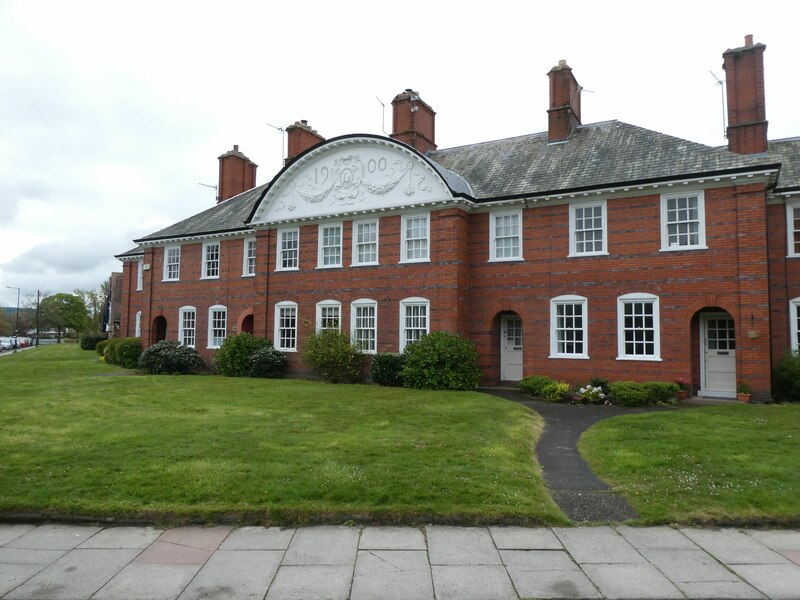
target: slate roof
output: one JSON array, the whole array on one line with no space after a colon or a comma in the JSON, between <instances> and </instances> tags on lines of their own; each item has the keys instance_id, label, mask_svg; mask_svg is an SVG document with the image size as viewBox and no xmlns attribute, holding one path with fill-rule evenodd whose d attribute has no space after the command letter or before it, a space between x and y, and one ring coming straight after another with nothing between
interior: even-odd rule
<instances>
[{"instance_id":1,"label":"slate roof","mask_svg":"<svg viewBox=\"0 0 800 600\"><path fill-rule=\"evenodd\" d=\"M566 143L548 143L547 132L428 152L427 156L435 162L464 176L471 184L479 201L506 197L543 195L552 193L668 179L688 175L732 171L770 164L769 156L758 157L738 155L721 148L714 148L617 121L609 121L575 128Z\"/></svg>"},{"instance_id":2,"label":"slate roof","mask_svg":"<svg viewBox=\"0 0 800 600\"><path fill-rule=\"evenodd\" d=\"M777 192L795 190L800 190L800 137L773 141L768 142L768 153L771 160L775 162L782 162L782 165L776 189Z\"/></svg>"}]
</instances>

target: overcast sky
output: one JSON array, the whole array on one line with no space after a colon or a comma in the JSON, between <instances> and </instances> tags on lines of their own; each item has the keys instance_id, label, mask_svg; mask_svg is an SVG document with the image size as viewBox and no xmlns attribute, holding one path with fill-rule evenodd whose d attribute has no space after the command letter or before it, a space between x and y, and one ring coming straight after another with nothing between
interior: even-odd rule
<instances>
[{"instance_id":1,"label":"overcast sky","mask_svg":"<svg viewBox=\"0 0 800 600\"><path fill-rule=\"evenodd\" d=\"M746 33L767 46L765 61L769 139L799 136L798 81L800 4L794 1L656 2L509 2L498 0L478 2L286 1L72 1L0 0L0 305L15 306L18 286L25 295L96 287L122 264L113 256L134 247L133 240L214 205L215 191L198 184L217 184L219 155L238 145L258 166L258 185L269 181L280 167L283 151L280 127L304 118L326 138L349 133L382 133L382 102L386 104L385 129L391 128L391 98L411 87L437 112L436 141L441 148L544 131L547 127L548 70L565 58L583 89L582 114L584 124L615 119L709 145L724 145L721 94L711 72L723 80L722 51L743 45Z\"/></svg>"}]
</instances>

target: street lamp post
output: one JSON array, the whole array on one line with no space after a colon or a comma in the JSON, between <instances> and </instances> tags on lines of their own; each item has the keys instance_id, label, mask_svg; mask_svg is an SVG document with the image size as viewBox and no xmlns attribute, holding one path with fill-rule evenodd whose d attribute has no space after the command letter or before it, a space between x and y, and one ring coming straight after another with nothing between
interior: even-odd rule
<instances>
[{"instance_id":1,"label":"street lamp post","mask_svg":"<svg viewBox=\"0 0 800 600\"><path fill-rule=\"evenodd\" d=\"M5 286L9 289L16 289L17 291L16 317L15 325L14 348L14 352L16 352L18 348L19 318L20 291L20 287L9 286Z\"/></svg>"}]
</instances>

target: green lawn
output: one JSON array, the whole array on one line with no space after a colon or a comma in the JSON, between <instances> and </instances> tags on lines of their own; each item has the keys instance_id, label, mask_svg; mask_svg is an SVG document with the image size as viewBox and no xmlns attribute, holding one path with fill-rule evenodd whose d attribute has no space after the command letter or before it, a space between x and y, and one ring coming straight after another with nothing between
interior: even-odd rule
<instances>
[{"instance_id":1,"label":"green lawn","mask_svg":"<svg viewBox=\"0 0 800 600\"><path fill-rule=\"evenodd\" d=\"M800 525L800 405L730 405L618 417L597 423L580 440L579 449L595 472L609 482L615 490L623 494L639 513L643 523L736 524Z\"/></svg>"},{"instance_id":2,"label":"green lawn","mask_svg":"<svg viewBox=\"0 0 800 600\"><path fill-rule=\"evenodd\" d=\"M567 522L546 491L532 451L543 427L541 418L518 405L485 394L429 392L356 385L332 385L296 380L264 380L210 376L138 376L99 362L96 354L71 345L44 347L0 358L0 515L25 514L101 516L175 523L189 520L279 524L365 520L388 522L425 522L558 524Z\"/></svg>"}]
</instances>

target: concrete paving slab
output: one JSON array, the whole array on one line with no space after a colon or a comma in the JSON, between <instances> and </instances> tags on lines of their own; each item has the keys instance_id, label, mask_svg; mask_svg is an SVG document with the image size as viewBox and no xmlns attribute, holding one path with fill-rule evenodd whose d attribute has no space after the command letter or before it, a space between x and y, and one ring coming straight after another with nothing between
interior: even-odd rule
<instances>
[{"instance_id":1,"label":"concrete paving slab","mask_svg":"<svg viewBox=\"0 0 800 600\"><path fill-rule=\"evenodd\" d=\"M5 547L16 548L58 550L71 550L87 540L100 531L101 527L50 524L52 525L42 525L37 527L6 544Z\"/></svg>"},{"instance_id":2,"label":"concrete paving slab","mask_svg":"<svg viewBox=\"0 0 800 600\"><path fill-rule=\"evenodd\" d=\"M0 565L7 564L25 564L48 565L54 562L66 554L66 550L54 550L15 548L0 548Z\"/></svg>"},{"instance_id":3,"label":"concrete paving slab","mask_svg":"<svg viewBox=\"0 0 800 600\"><path fill-rule=\"evenodd\" d=\"M333 566L329 565L292 565L280 567L266 596L265 600L347 600L352 582L353 569L352 565Z\"/></svg>"},{"instance_id":4,"label":"concrete paving slab","mask_svg":"<svg viewBox=\"0 0 800 600\"><path fill-rule=\"evenodd\" d=\"M226 600L259 600L263 599L278 568L284 553L282 550L218 550L200 570L180 597L180 600L199 600L203 599Z\"/></svg>"},{"instance_id":5,"label":"concrete paving slab","mask_svg":"<svg viewBox=\"0 0 800 600\"><path fill-rule=\"evenodd\" d=\"M358 553L350 600L434 600L431 572L426 551L416 550L360 550Z\"/></svg>"},{"instance_id":6,"label":"concrete paving slab","mask_svg":"<svg viewBox=\"0 0 800 600\"><path fill-rule=\"evenodd\" d=\"M376 527L372 526L363 528L359 542L359 549L378 550L426 550L426 540L422 530L414 527Z\"/></svg>"},{"instance_id":7,"label":"concrete paving slab","mask_svg":"<svg viewBox=\"0 0 800 600\"><path fill-rule=\"evenodd\" d=\"M36 526L25 524L0 524L0 546L2 546L33 530Z\"/></svg>"},{"instance_id":8,"label":"concrete paving slab","mask_svg":"<svg viewBox=\"0 0 800 600\"><path fill-rule=\"evenodd\" d=\"M574 528L558 528L553 530L556 535L578 564L601 563L605 564L614 563L644 563L645 559L633 546L611 527L578 527Z\"/></svg>"},{"instance_id":9,"label":"concrete paving slab","mask_svg":"<svg viewBox=\"0 0 800 600\"><path fill-rule=\"evenodd\" d=\"M699 529L681 529L681 532L718 560L728 565L749 564L785 564L790 562L778 553L768 548L745 533L730 529L719 530Z\"/></svg>"},{"instance_id":10,"label":"concrete paving slab","mask_svg":"<svg viewBox=\"0 0 800 600\"><path fill-rule=\"evenodd\" d=\"M144 549L156 540L163 532L163 530L146 527L110 527L99 532L78 546L81 549L101 548L114 549L133 548Z\"/></svg>"},{"instance_id":11,"label":"concrete paving slab","mask_svg":"<svg viewBox=\"0 0 800 600\"><path fill-rule=\"evenodd\" d=\"M731 568L746 581L772 600L797 600L800 596L800 568L793 564L749 564L745 565L733 565Z\"/></svg>"},{"instance_id":12,"label":"concrete paving slab","mask_svg":"<svg viewBox=\"0 0 800 600\"><path fill-rule=\"evenodd\" d=\"M17 564L0 564L0 598L23 584L32 577L46 567L40 564L30 564L21 563Z\"/></svg>"},{"instance_id":13,"label":"concrete paving slab","mask_svg":"<svg viewBox=\"0 0 800 600\"><path fill-rule=\"evenodd\" d=\"M503 562L507 566L512 566L526 569L534 571L550 571L554 570L579 572L581 568L573 561L569 554L564 551L514 550L501 550L500 552Z\"/></svg>"},{"instance_id":14,"label":"concrete paving slab","mask_svg":"<svg viewBox=\"0 0 800 600\"><path fill-rule=\"evenodd\" d=\"M282 565L350 565L352 569L355 560L360 530L354 527L334 526L318 526L316 527L302 528L297 530L287 550Z\"/></svg>"},{"instance_id":15,"label":"concrete paving slab","mask_svg":"<svg viewBox=\"0 0 800 600\"><path fill-rule=\"evenodd\" d=\"M774 550L800 550L800 530L744 530L745 533L760 543Z\"/></svg>"},{"instance_id":16,"label":"concrete paving slab","mask_svg":"<svg viewBox=\"0 0 800 600\"><path fill-rule=\"evenodd\" d=\"M590 599L601 598L600 593L582 571L578 570L574 571L540 571L530 570L523 567L509 566L508 572L519 595L524 598L551 599Z\"/></svg>"},{"instance_id":17,"label":"concrete paving slab","mask_svg":"<svg viewBox=\"0 0 800 600\"><path fill-rule=\"evenodd\" d=\"M688 550L697 549L696 544L679 531L668 527L651 527L641 528L626 526L618 526L614 528L633 546L639 550L648 548L655 549L686 549Z\"/></svg>"},{"instance_id":18,"label":"concrete paving slab","mask_svg":"<svg viewBox=\"0 0 800 600\"><path fill-rule=\"evenodd\" d=\"M468 566L432 566L432 573L434 589L437 600L517 600L517 596L508 573L504 567L492 565L472 565Z\"/></svg>"},{"instance_id":19,"label":"concrete paving slab","mask_svg":"<svg viewBox=\"0 0 800 600\"><path fill-rule=\"evenodd\" d=\"M211 550L216 550L230 533L233 528L229 526L201 527L194 526L192 527L183 527L167 530L159 537L159 541L200 549Z\"/></svg>"},{"instance_id":20,"label":"concrete paving slab","mask_svg":"<svg viewBox=\"0 0 800 600\"><path fill-rule=\"evenodd\" d=\"M139 564L131 563L113 578L94 596L91 600L175 600L186 587L199 570L199 565L161 565Z\"/></svg>"},{"instance_id":21,"label":"concrete paving slab","mask_svg":"<svg viewBox=\"0 0 800 600\"><path fill-rule=\"evenodd\" d=\"M82 600L90 597L96 592L131 561L138 551L133 549L87 549L85 550L73 550L49 566L7 595L7 600Z\"/></svg>"},{"instance_id":22,"label":"concrete paving slab","mask_svg":"<svg viewBox=\"0 0 800 600\"><path fill-rule=\"evenodd\" d=\"M677 583L676 585L688 598L702 600L702 599L715 600L725 599L726 600L735 600L739 599L752 600L763 600L765 596L743 581L735 582L691 582Z\"/></svg>"},{"instance_id":23,"label":"concrete paving slab","mask_svg":"<svg viewBox=\"0 0 800 600\"><path fill-rule=\"evenodd\" d=\"M231 532L220 546L220 550L286 550L291 540L295 533L295 529L291 528L286 529L277 527L242 527Z\"/></svg>"},{"instance_id":24,"label":"concrete paving slab","mask_svg":"<svg viewBox=\"0 0 800 600\"><path fill-rule=\"evenodd\" d=\"M794 563L800 566L800 550L779 550L778 552L783 556Z\"/></svg>"},{"instance_id":25,"label":"concrete paving slab","mask_svg":"<svg viewBox=\"0 0 800 600\"><path fill-rule=\"evenodd\" d=\"M501 527L488 527L495 544L498 549L541 550L563 550L563 545L549 528Z\"/></svg>"},{"instance_id":26,"label":"concrete paving slab","mask_svg":"<svg viewBox=\"0 0 800 600\"><path fill-rule=\"evenodd\" d=\"M699 549L691 550L647 549L641 551L646 558L674 583L685 582L722 582L739 581L738 577L706 552Z\"/></svg>"},{"instance_id":27,"label":"concrete paving slab","mask_svg":"<svg viewBox=\"0 0 800 600\"><path fill-rule=\"evenodd\" d=\"M684 596L680 590L657 570L653 565L646 563L640 564L582 564L583 571L604 596L617 599L633 599L637 600L652 599L683 599Z\"/></svg>"},{"instance_id":28,"label":"concrete paving slab","mask_svg":"<svg viewBox=\"0 0 800 600\"><path fill-rule=\"evenodd\" d=\"M430 561L432 565L501 565L501 560L488 529L479 528L442 526L428 526L426 529Z\"/></svg>"},{"instance_id":29,"label":"concrete paving slab","mask_svg":"<svg viewBox=\"0 0 800 600\"><path fill-rule=\"evenodd\" d=\"M215 551L211 550L194 548L172 543L160 541L156 541L137 556L134 562L141 565L202 565L208 561Z\"/></svg>"}]
</instances>

